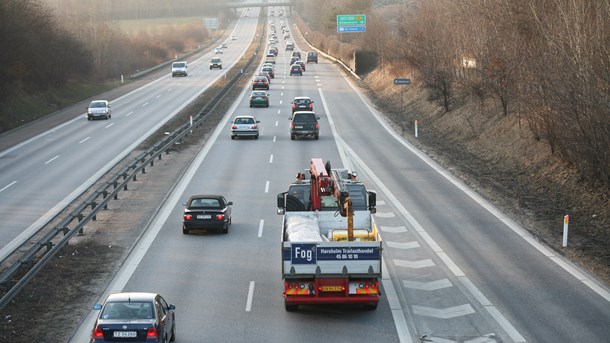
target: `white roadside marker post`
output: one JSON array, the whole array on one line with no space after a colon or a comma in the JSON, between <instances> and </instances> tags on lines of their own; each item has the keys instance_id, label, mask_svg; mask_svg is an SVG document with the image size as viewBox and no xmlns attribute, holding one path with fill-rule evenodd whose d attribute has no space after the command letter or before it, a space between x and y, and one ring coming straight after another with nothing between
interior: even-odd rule
<instances>
[{"instance_id":1,"label":"white roadside marker post","mask_svg":"<svg viewBox=\"0 0 610 343\"><path fill-rule=\"evenodd\" d=\"M418 120L415 120L415 138L418 138Z\"/></svg>"},{"instance_id":2,"label":"white roadside marker post","mask_svg":"<svg viewBox=\"0 0 610 343\"><path fill-rule=\"evenodd\" d=\"M568 239L568 232L569 216L567 215L564 216L563 236L563 247L567 247Z\"/></svg>"}]
</instances>

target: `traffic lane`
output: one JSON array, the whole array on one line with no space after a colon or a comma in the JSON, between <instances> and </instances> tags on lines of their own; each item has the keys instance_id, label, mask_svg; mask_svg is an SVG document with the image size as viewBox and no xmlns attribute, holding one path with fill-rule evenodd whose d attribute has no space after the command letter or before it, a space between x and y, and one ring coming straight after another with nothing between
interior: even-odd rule
<instances>
[{"instance_id":1,"label":"traffic lane","mask_svg":"<svg viewBox=\"0 0 610 343\"><path fill-rule=\"evenodd\" d=\"M554 337L560 341L571 341L585 337L595 340L609 335L602 323L608 321L610 312L608 302L593 294L591 290L541 254L468 196L428 168L403 148L391 149L396 145L375 123L370 116L360 116L355 120L342 120L340 115L347 112L360 113L357 107L350 107L359 100L344 101L343 93L329 97L329 107L337 107L335 121L345 140L367 163L405 205L415 217L460 267L469 271L466 276L485 281L475 284L491 292L484 295L498 299L497 306L517 325L518 329L536 340L547 340L549 332L554 332ZM574 328L574 316L569 313L578 313L579 330ZM561 307L565 317L557 316L557 307ZM379 144L366 144L372 136ZM513 282L522 283L522 287L509 287ZM487 263L476 268L469 268L483 261ZM539 323L541 318L549 318L544 324ZM550 275L542 276L551 270L556 271ZM506 282L507 276L503 273L510 275L511 282ZM361 127L368 127L365 136ZM520 255L529 257L521 260ZM567 299L581 299L573 302ZM428 180L422 183L422 177ZM379 146L387 147L379 150Z\"/></svg>"},{"instance_id":2,"label":"traffic lane","mask_svg":"<svg viewBox=\"0 0 610 343\"><path fill-rule=\"evenodd\" d=\"M237 153L228 153L234 159L226 159L227 152L233 152L238 141L231 141L222 135L217 142L219 148L212 147L207 158L198 171L188 189L204 190L208 192L223 192L236 203L234 224L227 235L203 235L192 247L183 241L192 237L176 233L177 220L165 225L150 251L164 258L145 257L144 261L151 260L141 264L127 287L133 291L156 282L149 279L151 268L169 270L187 260L189 264L185 276L191 279L188 284L202 285L191 290L200 289L198 294L187 295L189 290L179 286L179 292L174 293L172 286L184 277L172 277L166 287L159 285L154 289L162 289L170 301L181 303L170 299L186 295L185 318L202 318L201 309L214 308L209 317L205 313L205 327L209 341L268 341L268 336L253 338L250 328L226 323L252 323L252 327L273 334L278 327L289 327L284 333L274 333L278 337L294 337L294 330L317 331L313 336L322 339L336 337L336 331L354 331L373 322L378 323L375 327L379 332L365 338L378 340L393 341L385 338L392 335L393 325L388 319L389 313L386 302L374 313L351 309L340 311L331 308L328 315L321 315L319 307L310 309L316 315L307 320L300 316L286 316L281 299L282 285L280 272L279 225L274 228L266 228L263 237L265 243L260 246L254 233L257 229L256 213L264 213L269 209L273 209L260 217L267 222L279 223L275 213L275 192L265 195L266 201L258 201L257 192L264 193L260 186L264 179L254 185L251 178L244 177L244 171L255 171L254 175L263 172L275 179L276 175L286 179L286 172L270 166L256 145L259 141L242 142L251 144L238 146ZM190 336L190 332L196 333L201 326L201 320L186 323L186 334L180 333L181 340L196 342L202 340L198 335ZM248 296L244 294L253 282L254 288L250 311L246 311ZM171 256L181 261L165 265L166 256ZM172 218L177 218L183 209L179 205L173 212ZM262 309L275 317L253 315ZM201 265L192 265L188 256L195 256ZM290 148L296 145L275 144L274 148ZM301 156L298 165L307 166L302 160L310 157ZM243 221L236 214L245 210ZM330 330L319 330L322 324ZM281 185L278 189L285 190L286 185ZM258 300L260 293L265 302ZM357 341L361 334L352 337ZM261 162L263 167L253 167ZM173 246L175 239L181 242ZM379 323L391 323L385 327ZM199 280L199 275L206 276Z\"/></svg>"},{"instance_id":3,"label":"traffic lane","mask_svg":"<svg viewBox=\"0 0 610 343\"><path fill-rule=\"evenodd\" d=\"M109 123L104 123L105 127L113 126L121 121L122 114L131 120L124 120L123 132L119 134L120 140L101 136L96 146L87 151L77 150L89 156L95 155L96 159L86 158L77 158L78 161L85 161L89 163L83 164L76 171L72 170L68 179L74 183L67 185L67 189L74 189L90 176L109 168L105 163L111 159L102 159L98 149L124 149L134 137L139 141L143 141L143 135L148 135L146 130L152 125L160 127L163 121L170 120L167 114L172 113L176 106L180 106L193 97L192 92L203 91L200 85L209 83L203 82L197 77L188 77L177 81L163 82L159 79L129 94L129 98L125 97L113 102L113 117ZM13 217L17 221L12 223L11 229L3 232L0 238L4 246L18 234L34 223L36 219L41 217L50 210L60 205L55 203L64 197L39 197L38 201L47 202L42 206L36 205L28 207L27 211L31 216ZM8 203L4 203L1 213L13 208L23 208L22 204L29 203L32 199L20 198L20 194L31 194L40 189L31 189L26 182L16 179L5 182L12 187L5 188L1 195L9 198ZM52 148L52 144L36 144L30 143L11 152L13 154L20 154L22 149L36 152L38 154L49 155L50 151L46 151L45 147ZM83 131L83 127L87 129L94 125L99 128L99 121L83 123L75 120L71 125L62 127L62 131ZM219 79L221 75L204 73L202 77L210 80L209 84L213 83L212 79ZM11 192L17 184L23 185L29 188L16 193ZM67 143L73 134L63 135L56 140ZM175 90L169 102L161 96ZM39 168L20 167L20 170L25 170L36 173ZM41 175L28 175L27 179L39 179ZM29 163L34 163L34 159L24 155ZM62 156L71 156L71 152L65 151ZM62 155L54 153L52 159ZM166 78L170 79L172 75L166 75L161 79ZM48 183L53 183L53 180L46 179ZM121 148L119 141L124 143ZM120 107L124 101L124 108ZM115 156L120 154L115 151ZM69 195L67 191L64 196Z\"/></svg>"}]
</instances>

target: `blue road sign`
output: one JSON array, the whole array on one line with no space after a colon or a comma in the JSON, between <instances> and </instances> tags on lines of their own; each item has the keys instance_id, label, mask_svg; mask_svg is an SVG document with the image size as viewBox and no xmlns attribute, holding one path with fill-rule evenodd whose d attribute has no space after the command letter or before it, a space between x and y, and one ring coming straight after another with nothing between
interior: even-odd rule
<instances>
[{"instance_id":1,"label":"blue road sign","mask_svg":"<svg viewBox=\"0 0 610 343\"><path fill-rule=\"evenodd\" d=\"M366 26L352 25L350 26L339 26L337 27L337 31L338 33L357 32L365 32L366 30Z\"/></svg>"},{"instance_id":2,"label":"blue road sign","mask_svg":"<svg viewBox=\"0 0 610 343\"><path fill-rule=\"evenodd\" d=\"M408 85L412 82L410 81L412 80L408 79L395 78L394 80L394 84L397 85Z\"/></svg>"}]
</instances>

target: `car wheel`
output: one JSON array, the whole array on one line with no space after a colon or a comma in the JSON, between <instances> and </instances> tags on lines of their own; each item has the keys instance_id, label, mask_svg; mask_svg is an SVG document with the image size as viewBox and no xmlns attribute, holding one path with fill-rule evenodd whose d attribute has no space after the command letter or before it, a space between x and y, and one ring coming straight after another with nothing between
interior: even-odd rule
<instances>
[{"instance_id":1,"label":"car wheel","mask_svg":"<svg viewBox=\"0 0 610 343\"><path fill-rule=\"evenodd\" d=\"M228 232L228 226L229 226L227 222L223 228L222 227L222 232L223 234L227 234Z\"/></svg>"},{"instance_id":2,"label":"car wheel","mask_svg":"<svg viewBox=\"0 0 610 343\"><path fill-rule=\"evenodd\" d=\"M269 106L269 104L266 104L267 109Z\"/></svg>"},{"instance_id":3,"label":"car wheel","mask_svg":"<svg viewBox=\"0 0 610 343\"><path fill-rule=\"evenodd\" d=\"M251 103L249 107L252 108L253 106Z\"/></svg>"},{"instance_id":4,"label":"car wheel","mask_svg":"<svg viewBox=\"0 0 610 343\"><path fill-rule=\"evenodd\" d=\"M371 311L376 310L376 309L378 306L378 304L376 303L374 304L369 304L363 305L364 310Z\"/></svg>"},{"instance_id":5,"label":"car wheel","mask_svg":"<svg viewBox=\"0 0 610 343\"><path fill-rule=\"evenodd\" d=\"M258 134L253 138L258 139L259 137L259 135Z\"/></svg>"},{"instance_id":6,"label":"car wheel","mask_svg":"<svg viewBox=\"0 0 610 343\"><path fill-rule=\"evenodd\" d=\"M235 136L233 135L231 135L231 139L234 140L235 138Z\"/></svg>"},{"instance_id":7,"label":"car wheel","mask_svg":"<svg viewBox=\"0 0 610 343\"><path fill-rule=\"evenodd\" d=\"M91 117L87 117L87 120L90 121L93 119Z\"/></svg>"},{"instance_id":8,"label":"car wheel","mask_svg":"<svg viewBox=\"0 0 610 343\"><path fill-rule=\"evenodd\" d=\"M109 115L105 115L105 119L108 120L109 119Z\"/></svg>"},{"instance_id":9,"label":"car wheel","mask_svg":"<svg viewBox=\"0 0 610 343\"><path fill-rule=\"evenodd\" d=\"M171 335L170 342L174 342L176 338L175 331L175 323L174 321L172 327L171 331Z\"/></svg>"},{"instance_id":10,"label":"car wheel","mask_svg":"<svg viewBox=\"0 0 610 343\"><path fill-rule=\"evenodd\" d=\"M316 134L314 137L315 140L318 140L319 139L319 135Z\"/></svg>"},{"instance_id":11,"label":"car wheel","mask_svg":"<svg viewBox=\"0 0 610 343\"><path fill-rule=\"evenodd\" d=\"M108 117L111 118L111 114L109 114Z\"/></svg>"},{"instance_id":12,"label":"car wheel","mask_svg":"<svg viewBox=\"0 0 610 343\"><path fill-rule=\"evenodd\" d=\"M299 305L289 304L288 305L285 301L285 310L289 312L292 312L298 310Z\"/></svg>"},{"instance_id":13,"label":"car wheel","mask_svg":"<svg viewBox=\"0 0 610 343\"><path fill-rule=\"evenodd\" d=\"M291 140L295 140L295 135L293 134L291 134Z\"/></svg>"},{"instance_id":14,"label":"car wheel","mask_svg":"<svg viewBox=\"0 0 610 343\"><path fill-rule=\"evenodd\" d=\"M187 229L183 224L182 232L183 230L183 234L189 234L189 229Z\"/></svg>"}]
</instances>

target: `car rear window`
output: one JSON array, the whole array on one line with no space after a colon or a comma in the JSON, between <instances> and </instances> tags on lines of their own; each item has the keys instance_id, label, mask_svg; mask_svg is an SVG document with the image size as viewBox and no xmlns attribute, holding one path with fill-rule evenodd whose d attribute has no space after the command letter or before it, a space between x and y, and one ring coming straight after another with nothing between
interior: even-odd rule
<instances>
[{"instance_id":1,"label":"car rear window","mask_svg":"<svg viewBox=\"0 0 610 343\"><path fill-rule=\"evenodd\" d=\"M131 302L112 302L106 304L100 318L107 319L120 319L124 320L139 319L154 319L153 303L147 302L129 301Z\"/></svg>"},{"instance_id":2,"label":"car rear window","mask_svg":"<svg viewBox=\"0 0 610 343\"><path fill-rule=\"evenodd\" d=\"M189 207L192 208L220 208L221 204L219 199L201 198L195 198L197 199L192 199Z\"/></svg>"},{"instance_id":3,"label":"car rear window","mask_svg":"<svg viewBox=\"0 0 610 343\"><path fill-rule=\"evenodd\" d=\"M90 105L90 107L95 108L102 108L106 107L106 103L104 102L92 102Z\"/></svg>"},{"instance_id":4,"label":"car rear window","mask_svg":"<svg viewBox=\"0 0 610 343\"><path fill-rule=\"evenodd\" d=\"M179 68L185 67L186 65L186 63L182 62L176 62L178 63L173 63L173 66Z\"/></svg>"},{"instance_id":5,"label":"car rear window","mask_svg":"<svg viewBox=\"0 0 610 343\"><path fill-rule=\"evenodd\" d=\"M314 113L296 113L294 117L293 121L298 122L315 122L317 121L316 117Z\"/></svg>"}]
</instances>

